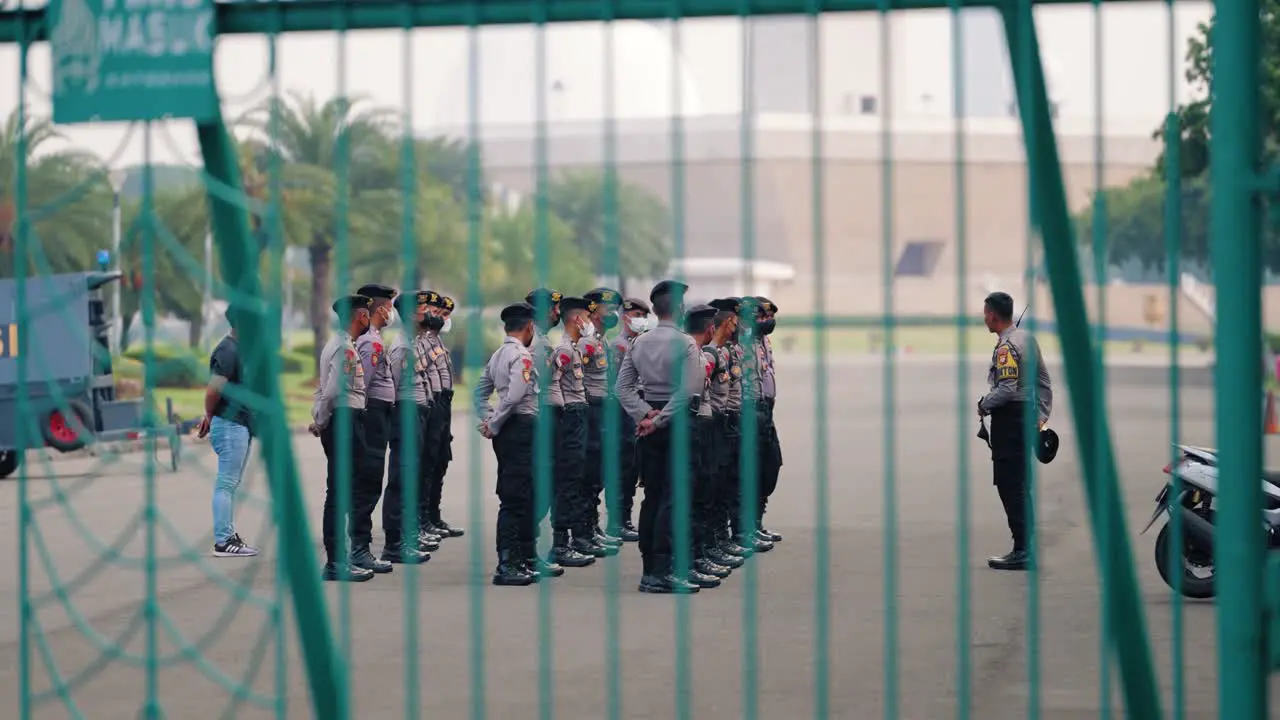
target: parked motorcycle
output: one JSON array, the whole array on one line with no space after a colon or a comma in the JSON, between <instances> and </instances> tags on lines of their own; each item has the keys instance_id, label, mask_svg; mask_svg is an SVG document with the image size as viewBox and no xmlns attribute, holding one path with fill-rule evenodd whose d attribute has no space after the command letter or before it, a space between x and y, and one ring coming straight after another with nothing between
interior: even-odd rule
<instances>
[{"instance_id":1,"label":"parked motorcycle","mask_svg":"<svg viewBox=\"0 0 1280 720\"><path fill-rule=\"evenodd\" d=\"M1218 480L1217 450L1176 444L1181 458L1163 468L1164 473L1182 480L1181 493L1173 499L1174 485L1170 480L1156 497L1156 509L1142 532L1146 532L1163 513L1169 517L1156 538L1154 556L1160 576L1171 588L1175 585L1170 570L1182 569L1181 591L1186 597L1202 599L1214 597L1214 560L1215 508ZM1262 480L1263 500L1262 527L1268 547L1280 547L1280 473L1266 472ZM1182 517L1182 547L1179 552L1174 549L1172 520L1174 511Z\"/></svg>"}]
</instances>

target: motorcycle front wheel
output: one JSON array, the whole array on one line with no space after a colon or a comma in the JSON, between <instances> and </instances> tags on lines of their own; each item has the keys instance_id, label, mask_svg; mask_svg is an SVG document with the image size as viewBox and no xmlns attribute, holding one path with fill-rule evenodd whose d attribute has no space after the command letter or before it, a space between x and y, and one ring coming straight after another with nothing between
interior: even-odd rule
<instances>
[{"instance_id":1,"label":"motorcycle front wheel","mask_svg":"<svg viewBox=\"0 0 1280 720\"><path fill-rule=\"evenodd\" d=\"M1181 570L1181 593L1188 598L1207 599L1215 596L1214 579L1214 563L1212 553L1196 547L1183 532L1183 551L1174 553L1171 523L1165 523L1156 538L1154 556L1161 579L1172 588L1176 587L1170 568L1175 572Z\"/></svg>"}]
</instances>

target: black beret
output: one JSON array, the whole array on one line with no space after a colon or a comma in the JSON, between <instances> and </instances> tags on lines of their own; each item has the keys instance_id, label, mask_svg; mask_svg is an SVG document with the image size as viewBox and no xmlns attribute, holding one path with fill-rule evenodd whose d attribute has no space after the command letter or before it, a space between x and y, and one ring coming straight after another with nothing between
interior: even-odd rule
<instances>
[{"instance_id":1,"label":"black beret","mask_svg":"<svg viewBox=\"0 0 1280 720\"><path fill-rule=\"evenodd\" d=\"M532 321L534 317L534 307L528 303L520 302L505 306L500 314L501 320L505 323L515 321L525 320Z\"/></svg>"},{"instance_id":2,"label":"black beret","mask_svg":"<svg viewBox=\"0 0 1280 720\"><path fill-rule=\"evenodd\" d=\"M637 298L626 298L623 303L623 308L624 312L640 311L650 315L651 309L648 304L644 300Z\"/></svg>"},{"instance_id":3,"label":"black beret","mask_svg":"<svg viewBox=\"0 0 1280 720\"><path fill-rule=\"evenodd\" d=\"M765 311L771 313L775 313L779 310L772 301L765 297L761 296L757 296L754 298Z\"/></svg>"},{"instance_id":4,"label":"black beret","mask_svg":"<svg viewBox=\"0 0 1280 720\"><path fill-rule=\"evenodd\" d=\"M757 297L745 296L740 299L738 312L751 311L757 314L764 314L765 308Z\"/></svg>"},{"instance_id":5,"label":"black beret","mask_svg":"<svg viewBox=\"0 0 1280 720\"><path fill-rule=\"evenodd\" d=\"M344 312L349 313L353 313L357 310L362 309L369 310L372 305L372 299L365 295L357 294L337 299L332 305L333 311L341 316Z\"/></svg>"},{"instance_id":6,"label":"black beret","mask_svg":"<svg viewBox=\"0 0 1280 720\"><path fill-rule=\"evenodd\" d=\"M711 319L718 312L717 308L704 304L694 306L686 311L686 318L690 319L701 318Z\"/></svg>"},{"instance_id":7,"label":"black beret","mask_svg":"<svg viewBox=\"0 0 1280 720\"><path fill-rule=\"evenodd\" d=\"M717 310L735 313L739 312L741 305L741 299L736 297L730 297L712 300L709 305Z\"/></svg>"},{"instance_id":8,"label":"black beret","mask_svg":"<svg viewBox=\"0 0 1280 720\"><path fill-rule=\"evenodd\" d=\"M398 296L395 301L395 307L401 314L408 315L415 313L418 307L423 306L428 304L428 297L429 293L426 291L415 291L417 292L404 293Z\"/></svg>"},{"instance_id":9,"label":"black beret","mask_svg":"<svg viewBox=\"0 0 1280 720\"><path fill-rule=\"evenodd\" d=\"M1040 431L1038 438L1038 445L1036 449L1037 457L1041 463L1048 464L1055 458L1059 448L1060 441L1056 432L1051 429L1045 429Z\"/></svg>"},{"instance_id":10,"label":"black beret","mask_svg":"<svg viewBox=\"0 0 1280 720\"><path fill-rule=\"evenodd\" d=\"M441 296L440 303L439 307L451 312L455 309L455 303L453 299L447 296Z\"/></svg>"},{"instance_id":11,"label":"black beret","mask_svg":"<svg viewBox=\"0 0 1280 720\"><path fill-rule=\"evenodd\" d=\"M538 288L531 291L525 298L525 302L532 306L536 307L540 301L545 303L550 306L558 304L562 299L562 294L558 291L547 288Z\"/></svg>"},{"instance_id":12,"label":"black beret","mask_svg":"<svg viewBox=\"0 0 1280 720\"><path fill-rule=\"evenodd\" d=\"M618 305L622 303L622 295L618 291L604 287L598 287L588 292L584 297L588 300L597 304L610 305Z\"/></svg>"},{"instance_id":13,"label":"black beret","mask_svg":"<svg viewBox=\"0 0 1280 720\"><path fill-rule=\"evenodd\" d=\"M592 310L594 305L592 301L582 297L569 296L561 299L559 303L562 312L566 312L577 309L584 310Z\"/></svg>"},{"instance_id":14,"label":"black beret","mask_svg":"<svg viewBox=\"0 0 1280 720\"><path fill-rule=\"evenodd\" d=\"M654 302L657 297L677 292L682 294L689 289L688 285L679 281L671 280L663 280L654 286L650 294L650 302Z\"/></svg>"},{"instance_id":15,"label":"black beret","mask_svg":"<svg viewBox=\"0 0 1280 720\"><path fill-rule=\"evenodd\" d=\"M377 284L369 284L361 287L357 290L357 294L376 300L379 299L392 299L396 297L397 293L395 289L388 286Z\"/></svg>"},{"instance_id":16,"label":"black beret","mask_svg":"<svg viewBox=\"0 0 1280 720\"><path fill-rule=\"evenodd\" d=\"M452 311L455 306L454 301L450 298L432 290L424 291L427 296L425 303L431 306Z\"/></svg>"}]
</instances>

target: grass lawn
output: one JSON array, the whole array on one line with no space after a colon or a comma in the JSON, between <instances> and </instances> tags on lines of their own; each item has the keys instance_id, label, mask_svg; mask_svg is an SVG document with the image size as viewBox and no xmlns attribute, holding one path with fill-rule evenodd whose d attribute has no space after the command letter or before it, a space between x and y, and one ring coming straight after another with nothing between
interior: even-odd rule
<instances>
[{"instance_id":1,"label":"grass lawn","mask_svg":"<svg viewBox=\"0 0 1280 720\"><path fill-rule=\"evenodd\" d=\"M311 373L289 373L281 376L288 422L290 426L306 425L311 422L310 413L313 400L313 377ZM205 388L155 388L152 393L158 408L163 412L166 399L172 399L174 412L182 420L196 419L203 415Z\"/></svg>"}]
</instances>

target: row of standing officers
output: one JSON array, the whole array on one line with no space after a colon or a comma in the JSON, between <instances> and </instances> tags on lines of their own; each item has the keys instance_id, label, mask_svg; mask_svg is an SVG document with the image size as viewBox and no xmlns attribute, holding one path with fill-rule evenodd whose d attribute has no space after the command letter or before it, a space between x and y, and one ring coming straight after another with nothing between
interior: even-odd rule
<instances>
[{"instance_id":1,"label":"row of standing officers","mask_svg":"<svg viewBox=\"0 0 1280 720\"><path fill-rule=\"evenodd\" d=\"M653 288L649 304L601 287L575 298L541 287L501 312L506 339L486 365L473 394L479 433L492 441L498 464L497 585L526 585L617 553L625 541L638 541L644 565L641 592L693 592L717 585L753 553L768 551L783 538L762 526L767 501L776 486L783 458L773 420L775 389L771 333L777 308L766 298L727 298L685 310L685 284L666 280ZM451 456L454 367L440 335L450 330L454 301L432 290L401 294L383 285L367 285L332 306L347 325L323 349L311 431L320 438L329 465L322 525L325 554L324 579L364 581L401 563L426 562L443 539L464 534L440 516L441 489ZM372 554L372 514L381 498L385 544L380 557ZM537 553L538 528L549 514L554 535L549 554ZM387 349L381 331L398 320L410 325ZM606 456L617 453L617 482L606 482ZM632 520L637 486L645 488L637 529ZM557 344L546 333L563 323ZM606 334L621 322L623 328L611 339ZM417 471L408 483L405 468Z\"/></svg>"},{"instance_id":2,"label":"row of standing officers","mask_svg":"<svg viewBox=\"0 0 1280 720\"><path fill-rule=\"evenodd\" d=\"M488 361L473 397L479 433L492 440L498 463L497 585L526 585L617 552L624 540L638 540L644 565L639 591L657 593L691 592L716 586L753 553L768 551L783 538L762 526L766 504L776 485L783 459L773 418L775 391L772 345L769 341L777 308L766 298L726 298L685 309L686 284L665 280L654 287L648 301L625 299L615 290L601 287L575 298L541 287L501 312L506 340ZM549 555L537 554L538 529L549 513L554 534ZM617 491L604 482L605 457L619 452ZM630 521L637 484L644 487L638 531ZM600 528L600 493L604 492L609 532ZM546 332L563 323L560 341L553 345ZM622 331L611 341L604 335L625 319Z\"/></svg>"}]
</instances>

